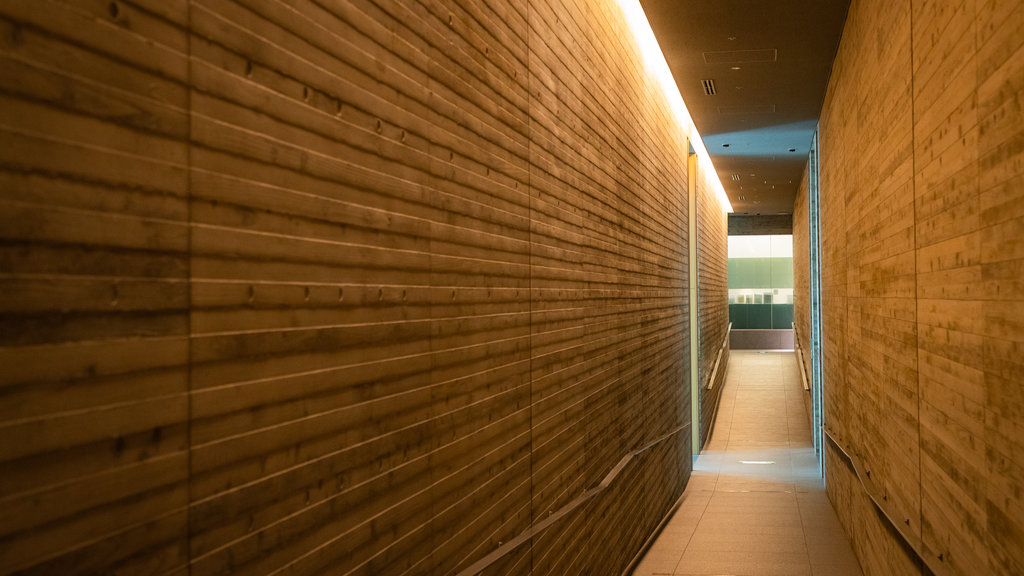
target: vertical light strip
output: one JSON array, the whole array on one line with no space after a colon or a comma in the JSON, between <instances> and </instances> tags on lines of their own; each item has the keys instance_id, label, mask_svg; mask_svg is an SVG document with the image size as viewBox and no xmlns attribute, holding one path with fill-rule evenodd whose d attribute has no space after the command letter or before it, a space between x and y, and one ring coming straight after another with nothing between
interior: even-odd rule
<instances>
[{"instance_id":1,"label":"vertical light strip","mask_svg":"<svg viewBox=\"0 0 1024 576\"><path fill-rule=\"evenodd\" d=\"M818 131L813 134L809 157L808 174L808 201L809 293L810 344L813 434L814 445L818 456L819 471L824 479L825 454L824 434L822 348L823 343L821 310L822 306L820 225L820 199Z\"/></svg>"},{"instance_id":2,"label":"vertical light strip","mask_svg":"<svg viewBox=\"0 0 1024 576\"><path fill-rule=\"evenodd\" d=\"M697 153L702 172L706 175L708 183L712 186L721 205L726 212L733 212L732 207L707 151L682 98L671 72L640 3L639 0L616 0L621 9L639 47L646 71L657 80L673 112L682 135L689 138L692 146Z\"/></svg>"},{"instance_id":3,"label":"vertical light strip","mask_svg":"<svg viewBox=\"0 0 1024 576\"><path fill-rule=\"evenodd\" d=\"M689 261L688 276L690 355L691 424L692 454L694 458L700 453L702 432L701 419L701 402L702 396L699 378L699 348L700 342L699 319L699 300L698 287L699 275L697 262L698 256L698 248L696 187L698 166L698 159L687 138L687 191L689 211L688 222Z\"/></svg>"}]
</instances>

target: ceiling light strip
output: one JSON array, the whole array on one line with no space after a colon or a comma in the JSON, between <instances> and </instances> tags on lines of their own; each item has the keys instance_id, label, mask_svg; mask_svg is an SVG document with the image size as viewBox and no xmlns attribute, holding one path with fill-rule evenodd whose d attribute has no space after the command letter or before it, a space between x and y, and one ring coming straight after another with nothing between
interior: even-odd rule
<instances>
[{"instance_id":1,"label":"ceiling light strip","mask_svg":"<svg viewBox=\"0 0 1024 576\"><path fill-rule=\"evenodd\" d=\"M616 0L621 9L637 43L647 71L658 80L671 108L675 115L680 129L684 135L688 135L695 148L702 172L706 175L721 205L726 212L733 212L732 207L702 139L699 134L688 111L647 18L638 0Z\"/></svg>"}]
</instances>

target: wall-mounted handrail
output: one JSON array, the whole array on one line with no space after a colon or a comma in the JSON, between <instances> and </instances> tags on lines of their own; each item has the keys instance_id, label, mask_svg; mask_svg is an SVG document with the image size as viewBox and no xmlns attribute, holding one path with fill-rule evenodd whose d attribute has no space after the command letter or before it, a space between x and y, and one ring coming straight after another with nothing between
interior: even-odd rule
<instances>
[{"instance_id":1,"label":"wall-mounted handrail","mask_svg":"<svg viewBox=\"0 0 1024 576\"><path fill-rule=\"evenodd\" d=\"M727 327L726 333L722 343L718 350L714 367L706 387L707 391L713 388L716 378L717 372L719 368L723 352L728 344L732 325L731 321Z\"/></svg>"},{"instance_id":2,"label":"wall-mounted handrail","mask_svg":"<svg viewBox=\"0 0 1024 576\"><path fill-rule=\"evenodd\" d=\"M799 364L803 390L810 392L810 387L809 380L807 377L804 364L802 350L798 333L795 323L791 323L794 333L794 342Z\"/></svg>"},{"instance_id":3,"label":"wall-mounted handrail","mask_svg":"<svg viewBox=\"0 0 1024 576\"><path fill-rule=\"evenodd\" d=\"M909 533L905 526L906 522L897 522L882 503L886 500L881 490L870 478L865 472L864 465L857 456L848 452L831 433L827 428L823 432L830 443L851 465L864 491L875 506L892 527L935 576L953 576L953 572L943 564L941 558L933 558L924 554L922 541L919 536Z\"/></svg>"},{"instance_id":4,"label":"wall-mounted handrail","mask_svg":"<svg viewBox=\"0 0 1024 576\"><path fill-rule=\"evenodd\" d=\"M863 464L857 456L847 451L832 434L828 428L824 428L824 434L829 442L850 464L865 493L886 520L935 576L952 576L952 571L943 564L938 564L942 559L927 557L923 552L923 544L919 536L909 533L906 527L907 522L897 522L883 504L887 500L882 491L871 479ZM792 323L794 334L795 348L798 355L802 382L805 390L809 390L808 380L806 374L796 324Z\"/></svg>"},{"instance_id":5,"label":"wall-mounted handrail","mask_svg":"<svg viewBox=\"0 0 1024 576\"><path fill-rule=\"evenodd\" d=\"M721 364L721 357L729 342L732 324L733 323L729 323L721 346L718 351L715 364L706 388L708 390L712 389L716 380L717 372ZM710 436L716 420L721 398L721 392L715 396L714 406L709 424L700 439L700 447L702 448ZM728 366L726 365L725 369L727 375Z\"/></svg>"},{"instance_id":6,"label":"wall-mounted handrail","mask_svg":"<svg viewBox=\"0 0 1024 576\"><path fill-rule=\"evenodd\" d=\"M498 560L511 552L551 526L608 488L616 479L621 472L635 457L689 427L691 423L686 423L642 447L625 454L596 487L589 489L558 510L551 513L542 520L536 522L511 540L502 544L498 548L458 573L457 576L475 576Z\"/></svg>"}]
</instances>

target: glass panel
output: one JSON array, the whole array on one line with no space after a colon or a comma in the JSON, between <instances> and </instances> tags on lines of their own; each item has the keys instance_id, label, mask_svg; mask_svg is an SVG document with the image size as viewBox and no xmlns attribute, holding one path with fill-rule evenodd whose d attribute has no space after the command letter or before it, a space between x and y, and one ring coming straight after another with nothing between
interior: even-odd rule
<instances>
[{"instance_id":1,"label":"glass panel","mask_svg":"<svg viewBox=\"0 0 1024 576\"><path fill-rule=\"evenodd\" d=\"M810 283L809 292L811 367L811 383L814 444L819 458L819 468L824 478L824 428L823 393L824 385L822 368L822 349L821 336L822 326L821 303L821 262L819 228L819 210L820 190L819 167L819 136L816 130L812 139L808 169L809 185L808 204Z\"/></svg>"},{"instance_id":2,"label":"glass panel","mask_svg":"<svg viewBox=\"0 0 1024 576\"><path fill-rule=\"evenodd\" d=\"M791 235L729 236L729 300L730 318L734 329L790 329L793 316L793 251Z\"/></svg>"},{"instance_id":3,"label":"glass panel","mask_svg":"<svg viewBox=\"0 0 1024 576\"><path fill-rule=\"evenodd\" d=\"M728 240L729 258L767 258L771 257L771 236L761 235L755 235L751 236L729 236Z\"/></svg>"},{"instance_id":4,"label":"glass panel","mask_svg":"<svg viewBox=\"0 0 1024 576\"><path fill-rule=\"evenodd\" d=\"M794 286L793 276L794 272L793 267L793 259L791 255L788 257L777 257L773 256L770 260L771 270L771 282L770 286L773 288L786 288L792 290ZM792 244L790 235L790 246Z\"/></svg>"},{"instance_id":5,"label":"glass panel","mask_svg":"<svg viewBox=\"0 0 1024 576\"><path fill-rule=\"evenodd\" d=\"M729 258L729 289L759 289L771 286L771 258Z\"/></svg>"},{"instance_id":6,"label":"glass panel","mask_svg":"<svg viewBox=\"0 0 1024 576\"><path fill-rule=\"evenodd\" d=\"M793 248L792 235L773 235L768 237L770 244L770 256L773 258L788 258L792 259L793 255Z\"/></svg>"},{"instance_id":7,"label":"glass panel","mask_svg":"<svg viewBox=\"0 0 1024 576\"><path fill-rule=\"evenodd\" d=\"M791 329L794 315L794 311L793 304L772 304L771 320L773 329Z\"/></svg>"}]
</instances>

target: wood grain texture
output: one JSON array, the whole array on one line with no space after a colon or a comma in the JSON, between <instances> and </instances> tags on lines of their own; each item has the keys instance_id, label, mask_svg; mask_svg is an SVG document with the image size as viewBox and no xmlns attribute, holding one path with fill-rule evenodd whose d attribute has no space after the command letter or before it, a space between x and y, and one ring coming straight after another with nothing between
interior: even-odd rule
<instances>
[{"instance_id":1,"label":"wood grain texture","mask_svg":"<svg viewBox=\"0 0 1024 576\"><path fill-rule=\"evenodd\" d=\"M794 313L795 343L802 351L803 370L809 379L812 375L811 354L811 330L810 293L811 277L809 211L810 161L803 174L794 202L792 222L794 286ZM809 410L808 416L813 425L813 416ZM806 383L810 387L810 380Z\"/></svg>"},{"instance_id":2,"label":"wood grain texture","mask_svg":"<svg viewBox=\"0 0 1024 576\"><path fill-rule=\"evenodd\" d=\"M723 212L716 196L702 181L698 180L697 210L698 248L698 286L699 356L698 361L699 387L701 391L700 430L702 442L709 438L726 377L730 350L726 337L729 323L728 314L728 215ZM716 359L719 363L718 371L714 372Z\"/></svg>"},{"instance_id":3,"label":"wood grain texture","mask_svg":"<svg viewBox=\"0 0 1024 576\"><path fill-rule=\"evenodd\" d=\"M0 5L0 282L5 298L0 307L0 574L455 574L600 482L623 456L675 431L669 439L638 455L609 490L486 570L494 574L590 574L625 567L681 492L690 473L688 354L686 136L642 59L618 5L610 0L517 0L512 2L256 0L10 0ZM701 232L702 327L716 352L725 326L725 218L708 181L700 181L701 207L709 215Z\"/></svg>"},{"instance_id":4,"label":"wood grain texture","mask_svg":"<svg viewBox=\"0 0 1024 576\"><path fill-rule=\"evenodd\" d=\"M1024 448L1020 361L1024 338L1020 276L1022 265L1024 124L1020 108L1024 59L1024 7L1018 2L876 2L864 0L852 4L821 117L821 168L826 426L871 472L869 481L882 490L884 510L910 533L927 561L957 574L1016 574L1024 570L1024 510L1019 492ZM925 569L879 516L866 512L866 499L848 469L837 463L829 473L829 489L867 573L919 573ZM806 215L806 186L802 186L795 207ZM798 301L796 320L806 324L806 301ZM807 232L798 215L797 239Z\"/></svg>"},{"instance_id":5,"label":"wood grain texture","mask_svg":"<svg viewBox=\"0 0 1024 576\"><path fill-rule=\"evenodd\" d=\"M0 572L34 574L119 572L162 574L187 563L188 393L189 278L187 56L186 12L184 2L168 3L159 16L130 5L120 6L116 15L102 2L14 2L0 6L0 179L0 259L4 299L0 341L0 509Z\"/></svg>"}]
</instances>

